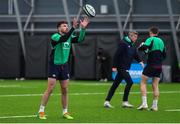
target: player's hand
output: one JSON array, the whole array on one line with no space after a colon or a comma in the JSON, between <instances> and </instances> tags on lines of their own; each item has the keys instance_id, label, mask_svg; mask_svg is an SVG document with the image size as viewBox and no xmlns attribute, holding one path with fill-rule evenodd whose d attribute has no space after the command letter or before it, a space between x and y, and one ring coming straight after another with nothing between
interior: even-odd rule
<instances>
[{"instance_id":1,"label":"player's hand","mask_svg":"<svg viewBox=\"0 0 180 124\"><path fill-rule=\"evenodd\" d=\"M137 49L140 51L141 47L145 44L144 43L143 41L138 47Z\"/></svg>"},{"instance_id":2,"label":"player's hand","mask_svg":"<svg viewBox=\"0 0 180 124\"><path fill-rule=\"evenodd\" d=\"M113 72L117 72L117 68L112 68L112 70Z\"/></svg>"},{"instance_id":3,"label":"player's hand","mask_svg":"<svg viewBox=\"0 0 180 124\"><path fill-rule=\"evenodd\" d=\"M144 42L143 42L139 45L140 48L143 44L144 46Z\"/></svg>"},{"instance_id":4,"label":"player's hand","mask_svg":"<svg viewBox=\"0 0 180 124\"><path fill-rule=\"evenodd\" d=\"M73 28L77 28L78 26L78 21L75 17L73 20L73 25L72 23Z\"/></svg>"},{"instance_id":5,"label":"player's hand","mask_svg":"<svg viewBox=\"0 0 180 124\"><path fill-rule=\"evenodd\" d=\"M144 63L142 62L140 62L142 68L144 68Z\"/></svg>"},{"instance_id":6,"label":"player's hand","mask_svg":"<svg viewBox=\"0 0 180 124\"><path fill-rule=\"evenodd\" d=\"M89 23L89 19L86 17L81 20L80 21L80 25L82 28L86 28L87 27Z\"/></svg>"}]
</instances>

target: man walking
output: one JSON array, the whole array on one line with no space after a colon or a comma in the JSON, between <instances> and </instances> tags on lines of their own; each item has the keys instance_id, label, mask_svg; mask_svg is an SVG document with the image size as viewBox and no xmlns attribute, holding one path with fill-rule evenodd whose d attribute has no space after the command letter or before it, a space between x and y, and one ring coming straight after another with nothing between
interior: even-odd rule
<instances>
[{"instance_id":1,"label":"man walking","mask_svg":"<svg viewBox=\"0 0 180 124\"><path fill-rule=\"evenodd\" d=\"M114 59L114 64L113 71L117 71L118 72L112 85L109 91L104 103L104 107L109 108L113 108L113 107L110 103L110 101L112 97L113 96L115 91L123 79L126 81L126 85L124 91L122 106L125 107L133 107L133 105L132 105L128 102L128 98L130 90L133 84L133 82L128 70L130 69L131 64L133 60L134 59L139 62L142 66L143 68L144 66L144 65L137 52L137 50L134 46L134 44L136 41L138 37L138 33L135 31L130 31L127 37L126 35L120 42L118 46L118 48L115 54Z\"/></svg>"}]
</instances>

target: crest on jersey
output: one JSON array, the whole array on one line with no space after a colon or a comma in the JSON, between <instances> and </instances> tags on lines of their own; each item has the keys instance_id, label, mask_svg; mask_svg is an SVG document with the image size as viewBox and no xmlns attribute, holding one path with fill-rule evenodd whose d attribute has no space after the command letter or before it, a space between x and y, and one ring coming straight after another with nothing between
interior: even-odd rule
<instances>
[{"instance_id":1,"label":"crest on jersey","mask_svg":"<svg viewBox=\"0 0 180 124\"><path fill-rule=\"evenodd\" d=\"M63 49L69 49L70 47L70 43L69 42L65 42L63 45Z\"/></svg>"}]
</instances>

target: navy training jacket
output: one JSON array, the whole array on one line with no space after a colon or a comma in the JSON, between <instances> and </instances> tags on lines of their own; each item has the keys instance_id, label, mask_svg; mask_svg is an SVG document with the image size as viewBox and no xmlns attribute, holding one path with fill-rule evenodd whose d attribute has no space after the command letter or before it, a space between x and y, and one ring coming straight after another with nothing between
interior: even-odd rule
<instances>
[{"instance_id":1,"label":"navy training jacket","mask_svg":"<svg viewBox=\"0 0 180 124\"><path fill-rule=\"evenodd\" d=\"M134 46L132 41L130 40L128 36L127 36L125 37L119 42L118 47L114 56L113 67L117 68L118 69L122 69L129 70L132 62L134 58L137 62L141 62L142 61L135 46Z\"/></svg>"}]
</instances>

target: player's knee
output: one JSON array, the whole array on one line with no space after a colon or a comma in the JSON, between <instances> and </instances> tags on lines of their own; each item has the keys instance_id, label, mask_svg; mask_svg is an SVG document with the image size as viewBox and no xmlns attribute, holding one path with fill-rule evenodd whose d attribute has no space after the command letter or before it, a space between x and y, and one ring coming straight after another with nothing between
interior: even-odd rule
<instances>
[{"instance_id":1,"label":"player's knee","mask_svg":"<svg viewBox=\"0 0 180 124\"><path fill-rule=\"evenodd\" d=\"M48 88L45 92L50 95L53 91L53 88Z\"/></svg>"},{"instance_id":2,"label":"player's knee","mask_svg":"<svg viewBox=\"0 0 180 124\"><path fill-rule=\"evenodd\" d=\"M46 91L49 95L50 94L53 92L54 86L49 86Z\"/></svg>"},{"instance_id":3,"label":"player's knee","mask_svg":"<svg viewBox=\"0 0 180 124\"><path fill-rule=\"evenodd\" d=\"M61 88L61 91L63 95L66 94L67 94L68 90L66 87L62 87L64 88Z\"/></svg>"},{"instance_id":4,"label":"player's knee","mask_svg":"<svg viewBox=\"0 0 180 124\"><path fill-rule=\"evenodd\" d=\"M159 88L158 87L158 85L156 83L152 83L152 87L155 89Z\"/></svg>"},{"instance_id":5,"label":"player's knee","mask_svg":"<svg viewBox=\"0 0 180 124\"><path fill-rule=\"evenodd\" d=\"M116 89L119 85L119 82L113 82L113 83L112 87Z\"/></svg>"},{"instance_id":6,"label":"player's knee","mask_svg":"<svg viewBox=\"0 0 180 124\"><path fill-rule=\"evenodd\" d=\"M133 84L133 82L128 82L127 85L127 87L131 87Z\"/></svg>"},{"instance_id":7,"label":"player's knee","mask_svg":"<svg viewBox=\"0 0 180 124\"><path fill-rule=\"evenodd\" d=\"M131 81L130 83L131 87L133 85L133 81Z\"/></svg>"}]
</instances>

